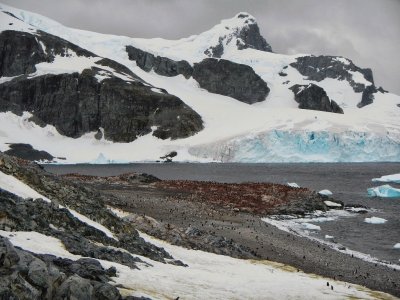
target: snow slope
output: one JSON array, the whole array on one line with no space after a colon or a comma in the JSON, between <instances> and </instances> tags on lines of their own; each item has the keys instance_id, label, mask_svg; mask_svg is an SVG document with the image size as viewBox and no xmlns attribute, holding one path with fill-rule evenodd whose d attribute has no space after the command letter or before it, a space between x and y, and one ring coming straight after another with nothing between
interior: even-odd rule
<instances>
[{"instance_id":1,"label":"snow slope","mask_svg":"<svg viewBox=\"0 0 400 300\"><path fill-rule=\"evenodd\" d=\"M225 96L210 93L199 87L197 81L180 76L164 77L151 72L147 73L138 67L134 61L130 61L125 50L127 44L158 55L178 60L184 59L193 64L207 57L203 52L221 36L225 37L240 29L246 19L233 18L224 21L202 34L174 41L159 39L138 39L121 36L108 35L69 28L42 16L0 4L0 10L11 12L21 20L17 28L24 31L39 29L61 37L103 57L109 57L126 66L141 78L153 86L165 89L180 98L202 116L206 128L192 137L173 141L156 139L149 134L127 144L115 143L104 140L96 141L93 134L87 134L77 140L63 137L51 126L41 128L29 122L27 113L20 117L7 113L0 113L0 151L8 150L7 143L30 143L35 149L45 150L54 156L66 158L66 163L93 162L113 163L137 161L153 161L173 150L178 152L177 161L220 162L336 162L377 161L400 161L400 119L399 96L389 93L376 93L374 103L360 109L356 106L361 100L361 93L356 93L346 80L326 79L316 83L325 89L329 97L343 107L344 115L308 110L300 110L289 87L294 84L307 84L314 81L307 80L295 69L289 66L285 69L286 77L278 76L282 69L301 55L284 55L251 49L237 50L236 43L224 38L224 51L222 58L251 66L267 83L271 90L265 101L251 105L246 104ZM45 71L63 72L66 61L56 60ZM369 85L361 73L354 72L353 81ZM8 22L1 21L0 30L9 29ZM349 62L343 58L336 58L345 63ZM80 151L74 151L78 145Z\"/></svg>"},{"instance_id":2,"label":"snow slope","mask_svg":"<svg viewBox=\"0 0 400 300\"><path fill-rule=\"evenodd\" d=\"M34 200L40 198L47 202L51 202L51 200L44 196L40 194L29 186L20 180L10 175L5 174L0 171L0 189L7 191L16 195L22 198L29 198ZM71 213L75 217L82 222L87 224L92 227L104 232L108 237L115 238L112 232L101 224L94 221L72 209L67 208ZM63 208L63 205L59 205L60 208Z\"/></svg>"}]
</instances>

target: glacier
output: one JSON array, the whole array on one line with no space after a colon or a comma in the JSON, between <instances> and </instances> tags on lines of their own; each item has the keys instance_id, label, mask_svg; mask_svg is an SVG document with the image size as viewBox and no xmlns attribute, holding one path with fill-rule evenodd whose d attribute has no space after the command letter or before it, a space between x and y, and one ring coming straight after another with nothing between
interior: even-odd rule
<instances>
[{"instance_id":1,"label":"glacier","mask_svg":"<svg viewBox=\"0 0 400 300\"><path fill-rule=\"evenodd\" d=\"M349 162L400 161L400 141L389 136L381 136L370 133L362 132L347 131L340 133L336 133L325 131L291 131L274 130L251 136L246 136L235 138L231 140L193 147L189 149L189 153L195 156L204 157L211 157L214 161L229 162L259 163L278 162L286 163L291 162Z\"/></svg>"},{"instance_id":2,"label":"glacier","mask_svg":"<svg viewBox=\"0 0 400 300\"><path fill-rule=\"evenodd\" d=\"M383 185L381 186L370 188L367 190L368 196L373 197L393 198L397 198L398 196L400 199L400 189L393 188L392 186L388 185Z\"/></svg>"}]
</instances>

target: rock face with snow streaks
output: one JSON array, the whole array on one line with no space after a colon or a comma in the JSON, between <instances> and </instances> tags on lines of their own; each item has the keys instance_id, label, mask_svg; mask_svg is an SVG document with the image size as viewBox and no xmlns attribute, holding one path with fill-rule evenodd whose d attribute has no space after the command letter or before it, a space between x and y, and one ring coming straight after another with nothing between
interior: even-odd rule
<instances>
[{"instance_id":1,"label":"rock face with snow streaks","mask_svg":"<svg viewBox=\"0 0 400 300\"><path fill-rule=\"evenodd\" d=\"M152 134L162 139L173 139L191 136L203 128L201 117L178 98L165 92L156 92L126 67L109 59L98 58L95 64L99 67L92 67L84 70L80 73L48 74L30 77L36 70L35 64L43 62L51 63L56 55L65 56L75 55L89 57L96 57L94 54L55 36L41 32L37 35L23 32L5 31L0 34L0 53L3 59L0 65L0 76L17 77L0 85L0 112L11 111L17 114L21 114L25 111L31 112L42 126L46 124L54 125L61 134L75 138L79 137L86 133L96 131L100 128L104 128L105 138L117 142L130 142L141 136L152 132L152 126L156 127ZM120 76L126 76L130 81L123 80ZM97 77L106 74L105 79ZM115 70L115 75L109 69Z\"/></svg>"},{"instance_id":2,"label":"rock face with snow streaks","mask_svg":"<svg viewBox=\"0 0 400 300\"><path fill-rule=\"evenodd\" d=\"M358 67L350 60L341 57L331 56L312 56L307 56L297 57L296 62L289 64L299 71L303 76L307 76L307 80L321 81L327 78L342 80L347 80L353 88L355 92L363 92L366 87L365 84L358 83L354 80L352 72L360 72L363 76L365 80L370 82L370 84L374 84L373 75L371 69L367 68L363 69Z\"/></svg>"},{"instance_id":3,"label":"rock face with snow streaks","mask_svg":"<svg viewBox=\"0 0 400 300\"><path fill-rule=\"evenodd\" d=\"M128 54L129 59L135 61L139 67L147 72L154 70L157 74L170 77L173 76L182 75L186 78L190 77L193 71L192 68L188 62L183 60L179 61L175 61L171 59L164 57L156 56L150 53L134 47L129 45L125 47Z\"/></svg>"},{"instance_id":4,"label":"rock face with snow streaks","mask_svg":"<svg viewBox=\"0 0 400 300\"><path fill-rule=\"evenodd\" d=\"M272 52L272 49L265 39L260 33L260 31L256 21L252 16L246 13L238 13L235 18L239 22L239 26L233 26L233 28L229 27L229 25L224 27L228 31L232 31L227 34L219 37L218 43L206 49L204 52L207 56L217 58L221 58L224 52L224 47L231 43L234 43L238 50L250 48L257 50L268 52Z\"/></svg>"}]
</instances>

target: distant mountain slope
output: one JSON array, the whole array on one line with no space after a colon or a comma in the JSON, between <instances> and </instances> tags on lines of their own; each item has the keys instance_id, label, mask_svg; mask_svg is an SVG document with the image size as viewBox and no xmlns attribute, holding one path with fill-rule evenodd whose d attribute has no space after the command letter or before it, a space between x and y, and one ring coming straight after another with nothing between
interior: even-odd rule
<instances>
[{"instance_id":1,"label":"distant mountain slope","mask_svg":"<svg viewBox=\"0 0 400 300\"><path fill-rule=\"evenodd\" d=\"M225 20L204 33L175 41L160 39L140 39L102 34L69 28L40 15L1 5L1 50L8 63L0 65L0 108L4 113L0 114L0 151L8 150L8 143L31 144L36 150L45 150L55 157L66 157L67 162L102 162L153 161L175 150L178 154L174 160L253 162L288 161L400 161L400 97L375 86L371 69L357 67L352 61L342 57L303 55L285 55L273 53L271 47L261 34L255 19L247 13L240 13L231 19ZM11 45L19 45L20 56L16 59L10 50ZM78 154L74 150L78 144L81 150Z\"/></svg>"},{"instance_id":2,"label":"distant mountain slope","mask_svg":"<svg viewBox=\"0 0 400 300\"><path fill-rule=\"evenodd\" d=\"M7 30L0 32L0 54L2 58L0 65L0 73L2 80L0 87L0 112L11 111L19 115L26 111L31 113L34 121L40 125L53 125L63 135L76 138L90 132L97 131L107 139L118 142L130 142L143 135L150 133L162 139L170 138L175 139L189 136L202 129L202 121L199 115L174 96L145 82L124 66L110 59L101 57L61 38L38 30L31 30L22 26L22 30L12 30L22 22L13 15L2 13L2 18L8 20Z\"/></svg>"}]
</instances>

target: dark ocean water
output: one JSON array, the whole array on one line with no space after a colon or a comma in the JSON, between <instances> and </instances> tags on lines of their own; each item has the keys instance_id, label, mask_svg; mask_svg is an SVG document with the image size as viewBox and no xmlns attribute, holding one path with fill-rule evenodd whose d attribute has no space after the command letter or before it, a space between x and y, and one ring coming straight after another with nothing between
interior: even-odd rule
<instances>
[{"instance_id":1,"label":"dark ocean water","mask_svg":"<svg viewBox=\"0 0 400 300\"><path fill-rule=\"evenodd\" d=\"M379 185L370 179L390 174L400 173L400 163L309 163L287 164L283 163L271 164L203 164L174 163L164 164L139 164L103 165L48 165L44 168L50 172L58 174L77 173L88 175L107 176L131 172L142 172L154 175L162 179L179 179L213 181L234 183L247 182L270 182L284 184L288 182L295 182L301 186L316 190L328 189L333 192L333 197L347 204L361 204L374 209L372 212L348 218L342 218L337 221L326 222L318 224L322 229L314 235L323 238L326 234L335 236L336 241L350 249L371 255L377 258L395 263L400 265L400 249L392 248L396 243L400 243L400 198L368 198L367 193L367 188ZM364 222L364 218L373 216L383 218L388 221L384 224L369 224ZM400 189L400 185L392 184L391 185Z\"/></svg>"}]
</instances>

